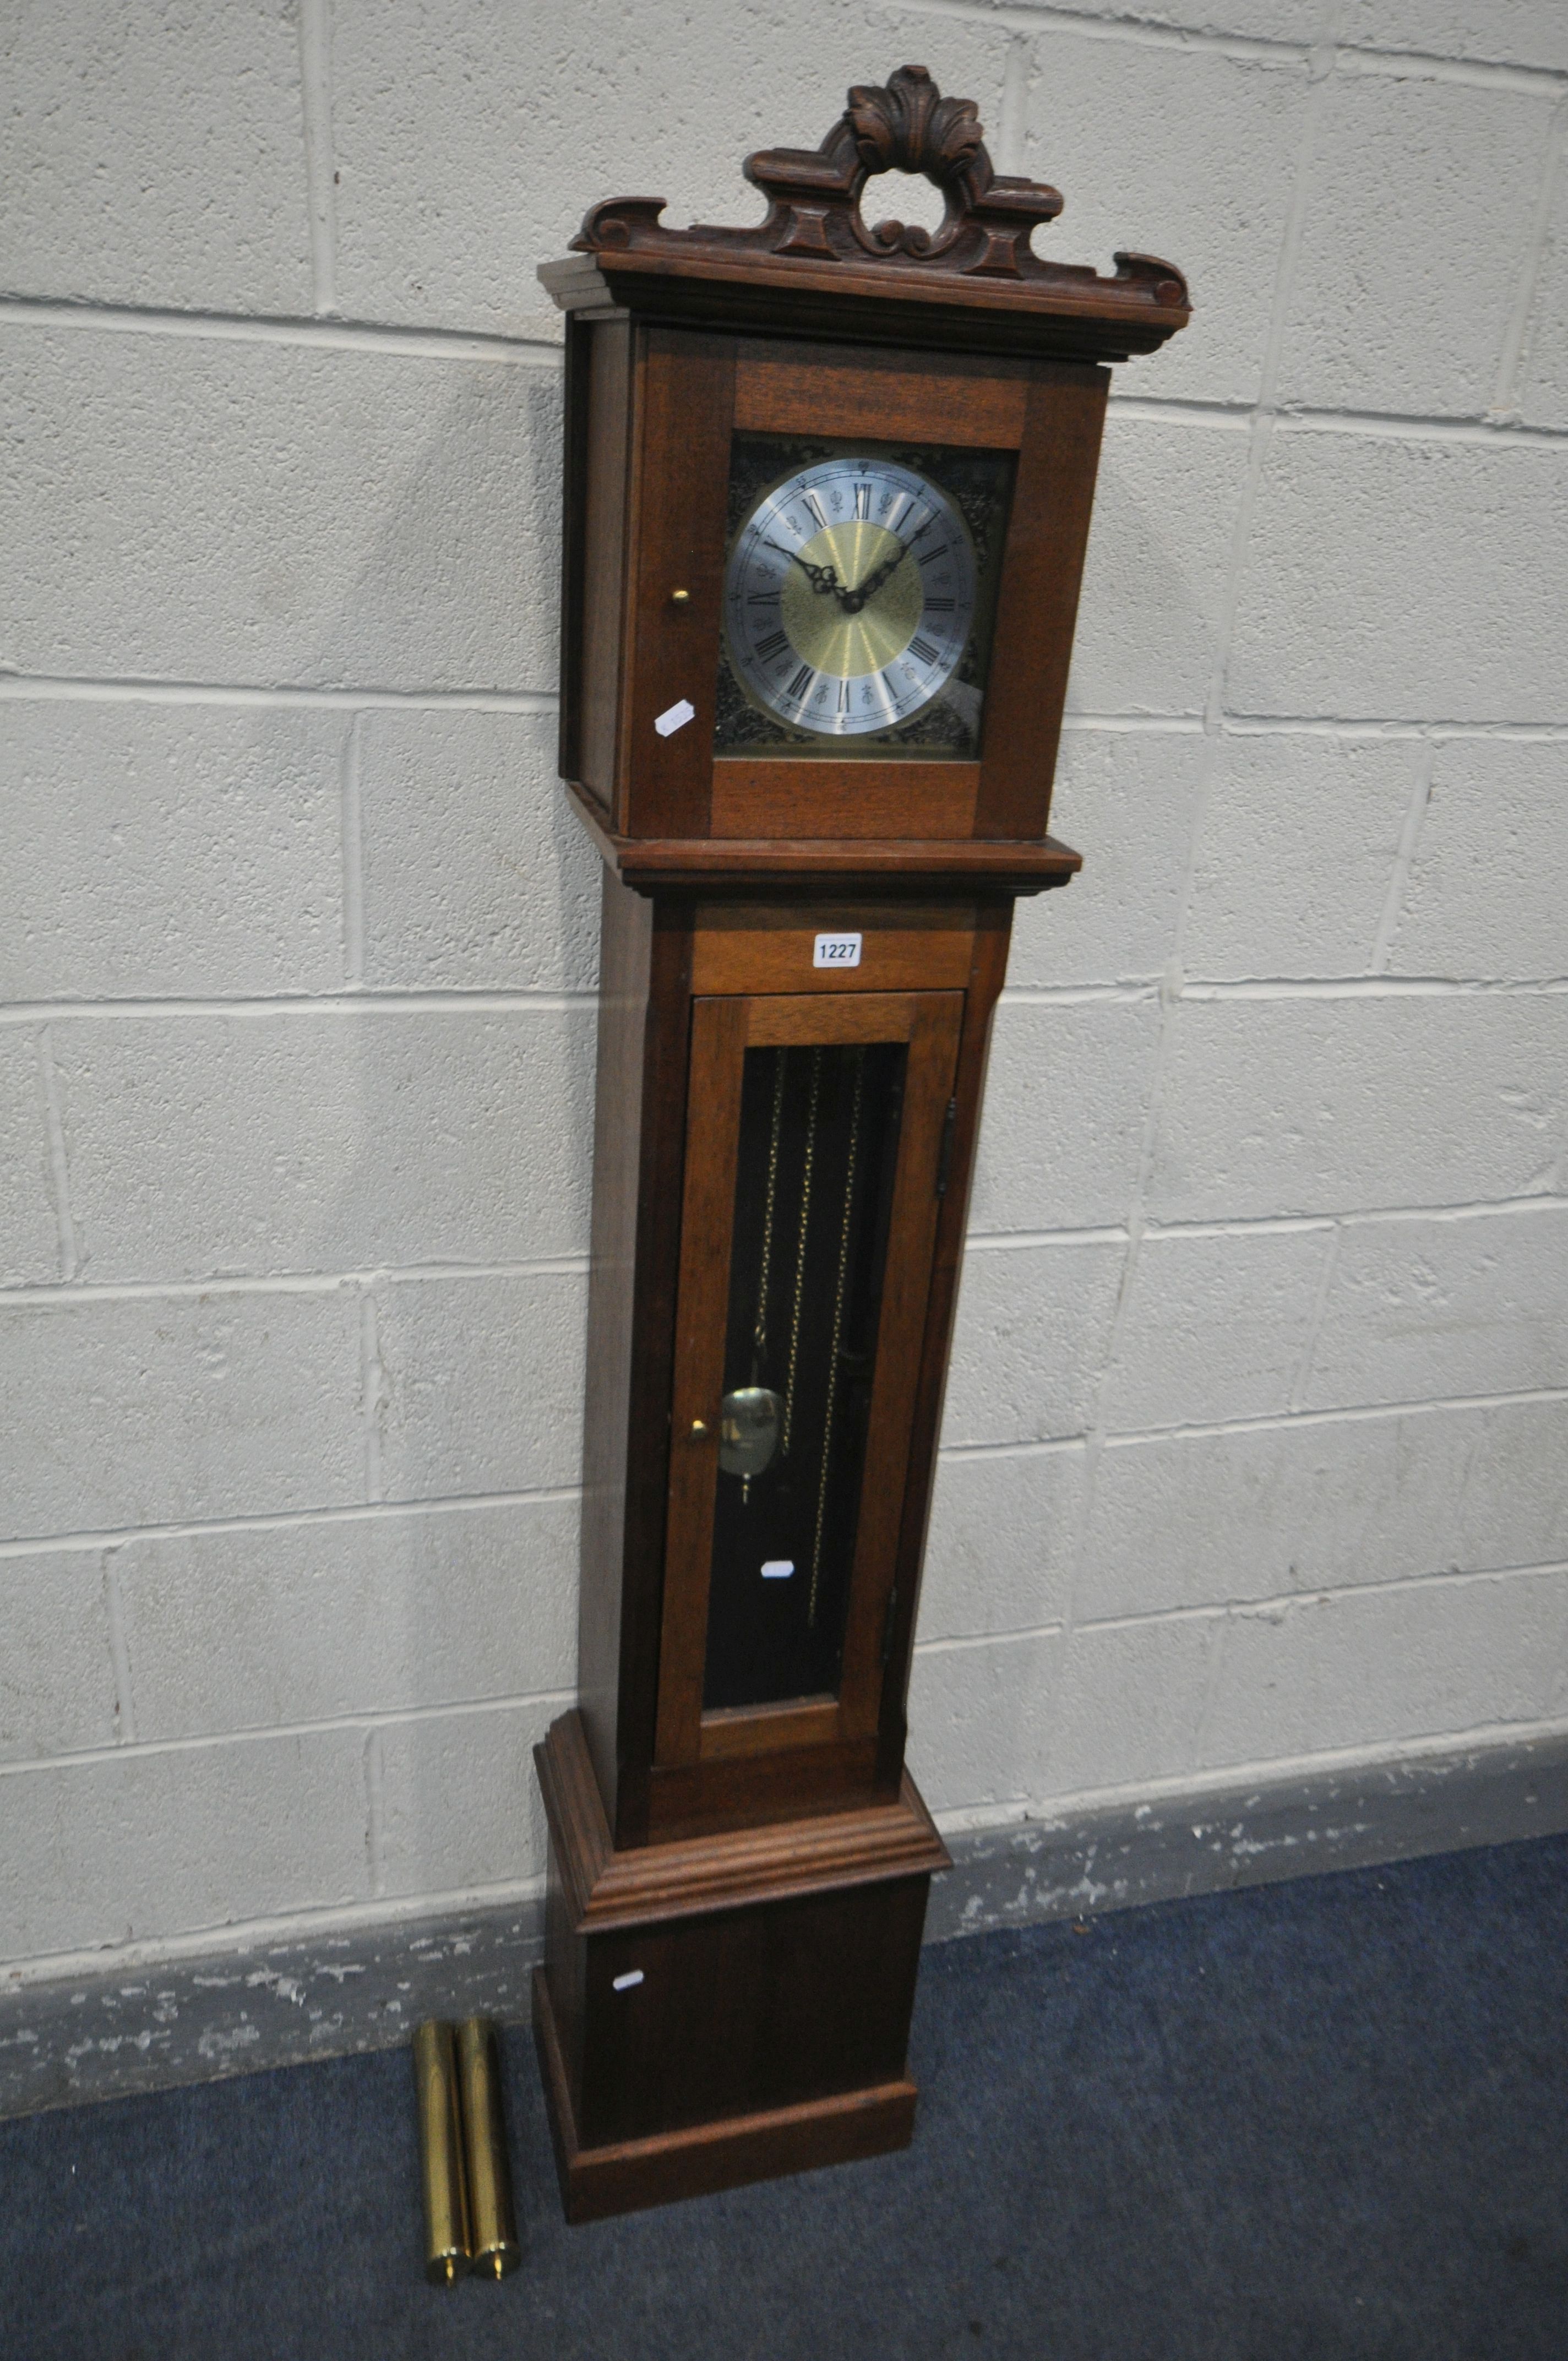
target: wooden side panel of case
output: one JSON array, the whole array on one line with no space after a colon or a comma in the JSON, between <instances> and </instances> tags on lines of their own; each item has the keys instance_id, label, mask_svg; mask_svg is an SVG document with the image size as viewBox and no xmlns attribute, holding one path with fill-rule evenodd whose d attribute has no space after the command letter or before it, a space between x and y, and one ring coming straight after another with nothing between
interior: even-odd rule
<instances>
[{"instance_id":1,"label":"wooden side panel of case","mask_svg":"<svg viewBox=\"0 0 1568 2361\"><path fill-rule=\"evenodd\" d=\"M568 486L568 500L580 502L580 526L568 525L566 631L563 650L563 769L594 795L608 814L613 808L624 648L632 387L632 333L630 323L610 321L576 328L569 354L568 435L582 450L587 483ZM575 759L566 768L568 744Z\"/></svg>"},{"instance_id":2,"label":"wooden side panel of case","mask_svg":"<svg viewBox=\"0 0 1568 2361\"><path fill-rule=\"evenodd\" d=\"M1110 377L1108 369L1059 368L1040 371L1030 390L1000 590L985 709L983 757L974 832L978 838L1041 838L1047 829Z\"/></svg>"},{"instance_id":3,"label":"wooden side panel of case","mask_svg":"<svg viewBox=\"0 0 1568 2361\"><path fill-rule=\"evenodd\" d=\"M564 365L563 531L559 618L559 697L557 761L560 776L568 781L580 780L586 512L590 475L587 422L591 333L587 324L568 316L565 328Z\"/></svg>"},{"instance_id":4,"label":"wooden side panel of case","mask_svg":"<svg viewBox=\"0 0 1568 2361\"><path fill-rule=\"evenodd\" d=\"M955 1081L956 1114L948 1182L938 1226L918 1378L916 1389L879 1730L878 1776L883 1784L897 1776L904 1761L907 1734L906 1700L929 1512L993 1016L1005 978L1013 911L1011 900L997 900L978 909L973 960Z\"/></svg>"},{"instance_id":5,"label":"wooden side panel of case","mask_svg":"<svg viewBox=\"0 0 1568 2361\"><path fill-rule=\"evenodd\" d=\"M689 927L620 884L607 871L603 884L600 1004L595 1127L595 1183L589 1290L579 1636L579 1685L589 1744L606 1810L620 1843L639 1841L646 1832L647 1766L652 1758L669 1438L668 1425L685 1131L690 954Z\"/></svg>"},{"instance_id":6,"label":"wooden side panel of case","mask_svg":"<svg viewBox=\"0 0 1568 2361\"><path fill-rule=\"evenodd\" d=\"M616 1795L631 1362L652 927L652 907L605 874L601 897L601 971L598 1036L593 1197L588 1299L579 1612L579 1689L585 1729L608 1810L613 1818Z\"/></svg>"}]
</instances>

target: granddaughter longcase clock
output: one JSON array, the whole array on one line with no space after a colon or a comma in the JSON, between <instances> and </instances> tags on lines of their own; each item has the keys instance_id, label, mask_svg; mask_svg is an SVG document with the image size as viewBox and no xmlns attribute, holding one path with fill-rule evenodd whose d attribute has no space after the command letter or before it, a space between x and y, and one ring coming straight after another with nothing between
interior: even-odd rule
<instances>
[{"instance_id":1,"label":"granddaughter longcase clock","mask_svg":"<svg viewBox=\"0 0 1568 2361\"><path fill-rule=\"evenodd\" d=\"M1122 253L1113 278L1037 258L1029 236L1062 208L1054 189L992 172L975 111L914 66L855 90L820 149L761 151L743 169L770 203L759 227L666 229L652 198L597 204L565 259L539 274L568 315L561 772L604 862L577 1706L536 1752L551 1842L546 1962L535 1979L535 2029L567 2213L578 2220L905 2145L914 2124L906 2046L929 1879L948 1856L905 1765L905 1695L991 1016L1003 980L1014 898L1068 883L1080 858L1045 833L1111 362L1157 348L1190 315L1182 276L1164 261ZM923 173L947 198L938 231L864 220L865 182L885 170Z\"/></svg>"}]
</instances>

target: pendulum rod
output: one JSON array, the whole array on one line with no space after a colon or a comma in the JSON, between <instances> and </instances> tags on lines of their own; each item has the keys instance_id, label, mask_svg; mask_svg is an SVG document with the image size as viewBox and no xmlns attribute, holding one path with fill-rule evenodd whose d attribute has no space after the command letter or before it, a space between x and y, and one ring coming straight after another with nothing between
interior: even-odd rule
<instances>
[{"instance_id":1,"label":"pendulum rod","mask_svg":"<svg viewBox=\"0 0 1568 2361\"><path fill-rule=\"evenodd\" d=\"M820 1045L813 1048L806 1136L801 1185L801 1205L795 1264L789 1355L780 1446L781 1456L787 1455L790 1447L806 1275L806 1261L812 1181L816 1147L822 1054Z\"/></svg>"},{"instance_id":2,"label":"pendulum rod","mask_svg":"<svg viewBox=\"0 0 1568 2361\"><path fill-rule=\"evenodd\" d=\"M752 1388L761 1386L762 1364L767 1344L767 1318L784 1082L788 1050L782 1046L774 1050L775 1071L762 1238L757 1284L757 1304L753 1332ZM751 1472L742 1474L741 1507L749 1505Z\"/></svg>"},{"instance_id":3,"label":"pendulum rod","mask_svg":"<svg viewBox=\"0 0 1568 2361\"><path fill-rule=\"evenodd\" d=\"M807 1616L808 1628L815 1629L817 1616L836 1395L839 1375L860 1134L865 1058L864 1048L856 1050L854 1089L827 1384L827 1395Z\"/></svg>"}]
</instances>

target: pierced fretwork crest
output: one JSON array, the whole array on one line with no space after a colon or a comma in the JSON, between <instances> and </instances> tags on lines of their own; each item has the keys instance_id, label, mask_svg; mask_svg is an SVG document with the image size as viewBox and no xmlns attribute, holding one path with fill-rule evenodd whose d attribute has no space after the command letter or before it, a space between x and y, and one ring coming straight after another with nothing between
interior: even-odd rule
<instances>
[{"instance_id":1,"label":"pierced fretwork crest","mask_svg":"<svg viewBox=\"0 0 1568 2361\"><path fill-rule=\"evenodd\" d=\"M1063 211L1063 196L1052 186L993 171L974 101L943 96L926 66L905 65L885 84L851 87L845 110L817 149L764 148L746 159L744 173L770 199L767 218L752 229L700 225L680 232L661 225L663 200L623 197L592 208L572 247L589 253L649 247L742 251L820 262L880 263L891 268L1004 280L1066 281L1121 287L1157 306L1187 306L1186 285L1175 267L1144 255L1117 253L1115 280L1098 280L1091 269L1045 261L1030 249L1031 233ZM889 218L869 226L861 212L861 196L872 177L891 170L922 174L944 193L945 217L936 232Z\"/></svg>"}]
</instances>

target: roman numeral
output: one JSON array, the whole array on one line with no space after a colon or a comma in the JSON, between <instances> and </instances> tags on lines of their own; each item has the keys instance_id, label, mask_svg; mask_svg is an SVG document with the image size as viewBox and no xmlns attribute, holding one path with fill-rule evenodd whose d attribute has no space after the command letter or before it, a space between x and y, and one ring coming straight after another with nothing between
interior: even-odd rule
<instances>
[{"instance_id":1,"label":"roman numeral","mask_svg":"<svg viewBox=\"0 0 1568 2361\"><path fill-rule=\"evenodd\" d=\"M754 653L763 661L770 661L788 644L786 634L782 629L772 632L755 643Z\"/></svg>"},{"instance_id":2,"label":"roman numeral","mask_svg":"<svg viewBox=\"0 0 1568 2361\"><path fill-rule=\"evenodd\" d=\"M827 515L814 491L806 491L801 495L803 503L811 512L819 528L826 528L828 522Z\"/></svg>"},{"instance_id":3,"label":"roman numeral","mask_svg":"<svg viewBox=\"0 0 1568 2361\"><path fill-rule=\"evenodd\" d=\"M777 588L770 591L748 593L748 604L779 603L782 594ZM949 600L945 603L950 608L953 602ZM934 605L938 602L928 600L927 605Z\"/></svg>"},{"instance_id":4,"label":"roman numeral","mask_svg":"<svg viewBox=\"0 0 1568 2361\"><path fill-rule=\"evenodd\" d=\"M840 714L850 710L850 683L847 677L840 677L838 686L837 709Z\"/></svg>"},{"instance_id":5,"label":"roman numeral","mask_svg":"<svg viewBox=\"0 0 1568 2361\"><path fill-rule=\"evenodd\" d=\"M945 543L921 555L917 562L923 567L945 554L949 546ZM913 539L916 540L921 536L917 533Z\"/></svg>"},{"instance_id":6,"label":"roman numeral","mask_svg":"<svg viewBox=\"0 0 1568 2361\"><path fill-rule=\"evenodd\" d=\"M941 613L945 614L953 612L955 609L955 599L950 597L933 597L926 598L926 612L933 614Z\"/></svg>"},{"instance_id":7,"label":"roman numeral","mask_svg":"<svg viewBox=\"0 0 1568 2361\"><path fill-rule=\"evenodd\" d=\"M807 686L814 675L814 668L808 664L803 664L789 684L786 693L790 697L797 700L803 698Z\"/></svg>"},{"instance_id":8,"label":"roman numeral","mask_svg":"<svg viewBox=\"0 0 1568 2361\"><path fill-rule=\"evenodd\" d=\"M873 489L870 483L863 482L854 485L854 514L857 521L869 520Z\"/></svg>"},{"instance_id":9,"label":"roman numeral","mask_svg":"<svg viewBox=\"0 0 1568 2361\"><path fill-rule=\"evenodd\" d=\"M928 664L937 660L938 650L919 635L915 635L910 643L912 653L923 663Z\"/></svg>"}]
</instances>

